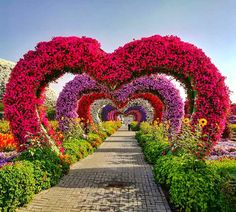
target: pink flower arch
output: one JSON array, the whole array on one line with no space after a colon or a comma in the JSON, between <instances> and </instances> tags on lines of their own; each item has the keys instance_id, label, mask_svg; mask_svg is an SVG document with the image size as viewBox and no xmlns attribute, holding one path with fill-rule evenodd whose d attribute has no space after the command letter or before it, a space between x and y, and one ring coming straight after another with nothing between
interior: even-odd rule
<instances>
[{"instance_id":1,"label":"pink flower arch","mask_svg":"<svg viewBox=\"0 0 236 212\"><path fill-rule=\"evenodd\" d=\"M225 121L230 109L229 92L224 82L224 78L206 55L199 49L193 45L182 41L178 37L172 36L163 36L155 35L155 36L144 38L130 42L109 54L105 52L100 48L100 44L94 39L83 37L57 37L48 42L40 42L36 47L34 51L29 51L17 64L13 70L6 88L6 92L4 98L4 107L5 117L9 120L12 131L20 143L25 143L27 133L36 134L40 132L41 126L40 120L37 113L41 92L48 83L58 78L68 71L76 74L85 72L94 78L100 83L114 89L130 81L138 76L143 76L155 73L164 73L173 76L178 80L184 84L188 91L188 95L193 109L192 119L194 124L199 118L205 118L209 121L204 131L210 136L213 142L219 139L225 125Z\"/></svg>"}]
</instances>

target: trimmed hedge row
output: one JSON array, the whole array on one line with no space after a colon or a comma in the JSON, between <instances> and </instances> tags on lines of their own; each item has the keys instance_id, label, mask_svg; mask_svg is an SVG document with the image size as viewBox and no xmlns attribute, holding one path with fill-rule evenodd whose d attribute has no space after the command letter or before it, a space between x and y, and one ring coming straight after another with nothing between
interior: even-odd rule
<instances>
[{"instance_id":1,"label":"trimmed hedge row","mask_svg":"<svg viewBox=\"0 0 236 212\"><path fill-rule=\"evenodd\" d=\"M155 165L153 171L156 182L161 184L169 191L170 201L176 208L185 211L234 211L236 203L236 190L235 186L236 178L236 160L232 159L226 159L211 161L200 160L190 154L174 155L170 150L171 148L168 142L164 138L163 140L157 139L159 137L150 129L148 129L148 124L143 124L140 131L136 133L136 138L143 150L147 162Z\"/></svg>"},{"instance_id":2,"label":"trimmed hedge row","mask_svg":"<svg viewBox=\"0 0 236 212\"><path fill-rule=\"evenodd\" d=\"M63 175L68 173L70 164L75 162L94 152L94 151L105 139L107 137L113 133L121 126L121 123L112 122L108 123L103 123L102 129L96 132L90 131L86 139L73 137L69 137L62 143L65 151L65 155L59 155L53 151L51 147L34 147L22 152L20 156L16 158L12 164L7 164L0 169L0 211L15 211L16 208L24 205L32 199L33 195L39 192L57 184Z\"/></svg>"},{"instance_id":3,"label":"trimmed hedge row","mask_svg":"<svg viewBox=\"0 0 236 212\"><path fill-rule=\"evenodd\" d=\"M28 150L22 153L19 157L15 159L15 163L12 165L7 165L0 169L0 208L4 211L14 211L18 207L22 206L27 203L31 200L34 194L57 184L62 176L62 175L67 173L69 169L69 164L60 159L58 155L50 148L45 147L43 148L37 148Z\"/></svg>"}]
</instances>

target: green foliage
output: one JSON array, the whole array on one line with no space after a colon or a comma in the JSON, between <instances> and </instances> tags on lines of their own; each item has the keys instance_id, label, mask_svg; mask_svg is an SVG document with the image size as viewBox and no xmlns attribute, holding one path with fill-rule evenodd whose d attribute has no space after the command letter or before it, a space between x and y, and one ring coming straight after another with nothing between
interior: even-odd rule
<instances>
[{"instance_id":1,"label":"green foliage","mask_svg":"<svg viewBox=\"0 0 236 212\"><path fill-rule=\"evenodd\" d=\"M222 210L225 211L230 211L235 207L236 203L236 161L235 159L223 158L224 159L209 161L207 161L208 166L214 168L221 177L222 179L221 192L222 190Z\"/></svg>"},{"instance_id":2,"label":"green foliage","mask_svg":"<svg viewBox=\"0 0 236 212\"><path fill-rule=\"evenodd\" d=\"M104 122L101 124L103 129L104 129L108 136L109 136L115 132L121 125L121 122L119 121L107 121L105 122Z\"/></svg>"},{"instance_id":3,"label":"green foliage","mask_svg":"<svg viewBox=\"0 0 236 212\"><path fill-rule=\"evenodd\" d=\"M140 124L138 122L134 121L132 121L130 126L131 128L131 130L136 131L140 130Z\"/></svg>"},{"instance_id":4,"label":"green foliage","mask_svg":"<svg viewBox=\"0 0 236 212\"><path fill-rule=\"evenodd\" d=\"M26 160L36 164L40 168L43 173L42 174L44 177L45 182L49 181L50 182L50 186L56 185L59 181L62 176L62 175L67 173L69 169L69 165L61 160L57 154L49 147L45 147L41 148L33 148L29 149L24 152L18 157L17 156L16 160ZM46 185L41 186L42 185L38 185L40 186L44 188L45 186Z\"/></svg>"},{"instance_id":5,"label":"green foliage","mask_svg":"<svg viewBox=\"0 0 236 212\"><path fill-rule=\"evenodd\" d=\"M148 162L152 164L155 164L157 159L164 155L170 150L170 146L168 142L166 141L150 141L152 142L147 142L145 146L144 144L144 149L143 149L145 157Z\"/></svg>"},{"instance_id":6,"label":"green foliage","mask_svg":"<svg viewBox=\"0 0 236 212\"><path fill-rule=\"evenodd\" d=\"M185 123L182 127L181 131L177 136L172 139L172 152L177 155L180 155L189 154L196 157L197 158L201 159L204 158L208 149L205 144L207 142L207 138L206 135L202 134L202 129L200 126L196 126L195 130L193 131L192 127L189 125L185 125Z\"/></svg>"},{"instance_id":7,"label":"green foliage","mask_svg":"<svg viewBox=\"0 0 236 212\"><path fill-rule=\"evenodd\" d=\"M1 211L14 211L17 207L22 206L26 203L28 203L32 198L35 191L35 187L36 181L34 177L34 169L32 163L31 163L27 161L19 161L14 164L14 166L5 166L1 169L0 170L0 207Z\"/></svg>"},{"instance_id":8,"label":"green foliage","mask_svg":"<svg viewBox=\"0 0 236 212\"><path fill-rule=\"evenodd\" d=\"M170 200L178 209L185 211L234 211L236 200L235 189L236 175L236 160L226 159L215 161L210 161L204 162L203 157L205 154L205 144L202 140L207 140L201 132L201 128L194 131L188 126L183 126L182 132L172 140L171 147L169 146L167 136L166 137L167 126L155 123L151 125L147 123L141 123L140 130L136 133L136 137L140 145L143 149L145 157L149 163L155 164L153 172L156 182L162 184L169 190ZM162 153L167 153L166 155Z\"/></svg>"},{"instance_id":9,"label":"green foliage","mask_svg":"<svg viewBox=\"0 0 236 212\"><path fill-rule=\"evenodd\" d=\"M219 199L220 187L222 180L219 175L215 170L208 167L204 161L198 160L194 157L187 155L180 156L170 156L164 156L157 160L154 170L155 179L160 183L164 183L168 186L170 190L171 202L173 202L175 206L188 211L213 211L221 207Z\"/></svg>"},{"instance_id":10,"label":"green foliage","mask_svg":"<svg viewBox=\"0 0 236 212\"><path fill-rule=\"evenodd\" d=\"M2 102L0 100L0 112L3 112L4 108L4 106Z\"/></svg>"},{"instance_id":11,"label":"green foliage","mask_svg":"<svg viewBox=\"0 0 236 212\"><path fill-rule=\"evenodd\" d=\"M63 142L63 146L65 150L65 153L71 156L72 163L73 163L85 157L93 152L94 150L90 143L88 141L80 139L74 138L69 138Z\"/></svg>"},{"instance_id":12,"label":"green foliage","mask_svg":"<svg viewBox=\"0 0 236 212\"><path fill-rule=\"evenodd\" d=\"M230 128L235 132L236 132L236 124L230 124Z\"/></svg>"},{"instance_id":13,"label":"green foliage","mask_svg":"<svg viewBox=\"0 0 236 212\"><path fill-rule=\"evenodd\" d=\"M51 107L49 107L46 111L46 117L50 120L55 120L56 116L56 112L55 108Z\"/></svg>"},{"instance_id":14,"label":"green foliage","mask_svg":"<svg viewBox=\"0 0 236 212\"><path fill-rule=\"evenodd\" d=\"M10 131L9 122L4 120L1 120L0 123L0 133L5 133L3 134L10 133Z\"/></svg>"},{"instance_id":15,"label":"green foliage","mask_svg":"<svg viewBox=\"0 0 236 212\"><path fill-rule=\"evenodd\" d=\"M110 122L102 124L105 126L96 129L95 132L89 132L87 138L84 134L82 127L79 123L73 126L71 131L65 135L65 139L63 145L66 155L59 155L49 146L41 142L45 139L40 135L36 138L32 139L26 144L27 150L21 153L21 155L14 159L14 163L11 165L6 165L0 169L0 211L13 211L18 207L22 206L30 201L34 194L57 184L62 176L69 172L69 162L75 162L80 159L85 157L93 152L94 150L92 143L97 142L101 143L107 136L107 132L112 134L120 125L120 123L114 122ZM0 122L0 127L5 126L1 128L5 133L9 128L7 122ZM58 124L55 120L50 123L53 124L55 129L58 129Z\"/></svg>"},{"instance_id":16,"label":"green foliage","mask_svg":"<svg viewBox=\"0 0 236 212\"><path fill-rule=\"evenodd\" d=\"M88 133L88 138L87 138L91 145L96 148L103 142L103 140L98 134L91 132ZM106 134L102 135L106 137Z\"/></svg>"}]
</instances>

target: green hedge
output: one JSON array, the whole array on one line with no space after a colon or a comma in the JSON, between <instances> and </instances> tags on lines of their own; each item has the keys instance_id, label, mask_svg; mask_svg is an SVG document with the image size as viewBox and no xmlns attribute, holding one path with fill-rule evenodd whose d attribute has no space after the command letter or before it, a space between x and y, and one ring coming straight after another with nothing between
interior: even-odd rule
<instances>
[{"instance_id":1,"label":"green hedge","mask_svg":"<svg viewBox=\"0 0 236 212\"><path fill-rule=\"evenodd\" d=\"M170 150L170 146L167 141L160 141L160 137L155 132L153 127L145 123L139 132L136 133L136 137L143 150L145 157L149 163L155 164L153 171L156 182L162 184L169 192L170 200L177 209L181 211L235 211L236 199L236 159L226 159L210 161L206 161L198 159L193 154L181 154L173 155Z\"/></svg>"},{"instance_id":2,"label":"green hedge","mask_svg":"<svg viewBox=\"0 0 236 212\"><path fill-rule=\"evenodd\" d=\"M163 155L168 154L166 153L170 150L170 146L168 142L164 141L150 141L152 142L147 142L145 146L144 144L143 150L146 160L151 164L155 164L157 159Z\"/></svg>"},{"instance_id":3,"label":"green hedge","mask_svg":"<svg viewBox=\"0 0 236 212\"><path fill-rule=\"evenodd\" d=\"M189 211L216 211L223 208L221 207L226 204L223 197L223 193L221 191L223 181L221 177L216 170L208 166L204 161L198 160L191 156L185 155L181 157L170 155L161 157L157 160L154 169L154 174L155 178L158 183L164 184L168 187L172 203L177 207L184 210Z\"/></svg>"},{"instance_id":4,"label":"green hedge","mask_svg":"<svg viewBox=\"0 0 236 212\"><path fill-rule=\"evenodd\" d=\"M74 138L69 138L69 139L64 142L63 141L63 146L65 150L65 154L70 155L71 159L71 162L74 163L79 160L85 157L90 154L94 151L94 149L88 141L80 139Z\"/></svg>"},{"instance_id":5,"label":"green hedge","mask_svg":"<svg viewBox=\"0 0 236 212\"><path fill-rule=\"evenodd\" d=\"M58 155L49 148L38 148L24 151L20 156L15 159L15 163L12 165L7 165L0 169L0 205L1 211L14 211L18 207L22 206L30 201L35 193L48 188L58 183L63 174L67 173L69 169L69 165L63 162L58 156Z\"/></svg>"},{"instance_id":6,"label":"green hedge","mask_svg":"<svg viewBox=\"0 0 236 212\"><path fill-rule=\"evenodd\" d=\"M136 131L138 131L140 128L140 124L138 122L135 121L131 122L131 126L130 124L131 130Z\"/></svg>"},{"instance_id":7,"label":"green hedge","mask_svg":"<svg viewBox=\"0 0 236 212\"><path fill-rule=\"evenodd\" d=\"M112 122L103 123L103 128L98 130L98 133L90 132L86 140L81 138L77 138L73 133L74 136L67 136L63 144L65 151L65 158L61 159L50 147L33 147L21 153L21 155L14 159L14 164L3 166L0 170L0 211L14 211L18 207L20 207L29 202L32 198L34 194L57 184L63 175L68 173L69 169L69 162L75 162L85 157L93 152L95 148L91 145L94 142L99 140L100 143L105 140L108 134L112 134L120 125L120 123ZM4 121L2 130L4 130L8 128L6 123Z\"/></svg>"}]
</instances>

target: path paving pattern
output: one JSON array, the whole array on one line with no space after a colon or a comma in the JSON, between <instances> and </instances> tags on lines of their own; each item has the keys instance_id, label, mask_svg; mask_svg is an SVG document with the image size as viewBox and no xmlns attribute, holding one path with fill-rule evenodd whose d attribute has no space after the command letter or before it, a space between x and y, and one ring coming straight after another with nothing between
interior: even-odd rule
<instances>
[{"instance_id":1,"label":"path paving pattern","mask_svg":"<svg viewBox=\"0 0 236 212\"><path fill-rule=\"evenodd\" d=\"M42 192L36 195L32 202L28 204L26 208L22 208L17 211L44 211L51 212L55 211L59 212L68 211L74 212L93 211L152 211L158 212L171 211L160 187L155 184L152 173L151 166L146 163L140 148L134 138L135 133L127 131L123 127L110 137L98 148L96 152L72 166L69 174L62 179L58 185L48 190Z\"/></svg>"}]
</instances>

